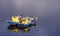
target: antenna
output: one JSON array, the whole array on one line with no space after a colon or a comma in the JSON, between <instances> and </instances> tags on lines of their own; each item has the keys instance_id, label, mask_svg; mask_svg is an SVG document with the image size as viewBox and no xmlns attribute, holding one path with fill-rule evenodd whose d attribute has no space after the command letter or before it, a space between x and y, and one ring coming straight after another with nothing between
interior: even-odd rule
<instances>
[{"instance_id":1,"label":"antenna","mask_svg":"<svg viewBox=\"0 0 60 36\"><path fill-rule=\"evenodd\" d=\"M21 9L17 8L18 16L21 15L19 16L23 16L24 12L23 14L23 8Z\"/></svg>"},{"instance_id":2,"label":"antenna","mask_svg":"<svg viewBox=\"0 0 60 36\"><path fill-rule=\"evenodd\" d=\"M23 16L23 12L21 11L20 15Z\"/></svg>"},{"instance_id":3,"label":"antenna","mask_svg":"<svg viewBox=\"0 0 60 36\"><path fill-rule=\"evenodd\" d=\"M20 15L23 16L24 15L23 10L23 9L22 7Z\"/></svg>"}]
</instances>

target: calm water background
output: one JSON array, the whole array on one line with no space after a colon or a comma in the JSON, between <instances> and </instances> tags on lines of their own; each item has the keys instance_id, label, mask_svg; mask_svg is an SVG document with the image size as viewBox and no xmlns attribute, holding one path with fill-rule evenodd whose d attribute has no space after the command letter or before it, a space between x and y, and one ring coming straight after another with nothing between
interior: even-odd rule
<instances>
[{"instance_id":1,"label":"calm water background","mask_svg":"<svg viewBox=\"0 0 60 36\"><path fill-rule=\"evenodd\" d=\"M60 0L0 0L0 36L60 36ZM8 31L6 28L7 28L9 24L8 24L4 21L9 20L10 20L11 16L14 16L20 14L23 13L24 16L31 16L29 17L37 16L39 18L37 22L37 26L39 26L37 28L31 27L29 32L16 32L16 33Z\"/></svg>"}]
</instances>

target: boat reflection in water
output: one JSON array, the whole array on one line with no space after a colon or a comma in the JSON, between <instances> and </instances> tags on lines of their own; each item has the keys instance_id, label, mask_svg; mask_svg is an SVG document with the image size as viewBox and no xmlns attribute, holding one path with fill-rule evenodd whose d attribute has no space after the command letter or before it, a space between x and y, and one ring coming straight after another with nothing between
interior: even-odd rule
<instances>
[{"instance_id":1,"label":"boat reflection in water","mask_svg":"<svg viewBox=\"0 0 60 36\"><path fill-rule=\"evenodd\" d=\"M12 32L29 32L30 31L30 27L31 27L33 26L28 27L24 27L13 25L9 25L7 29L11 31ZM35 24L34 27L36 26Z\"/></svg>"}]
</instances>

